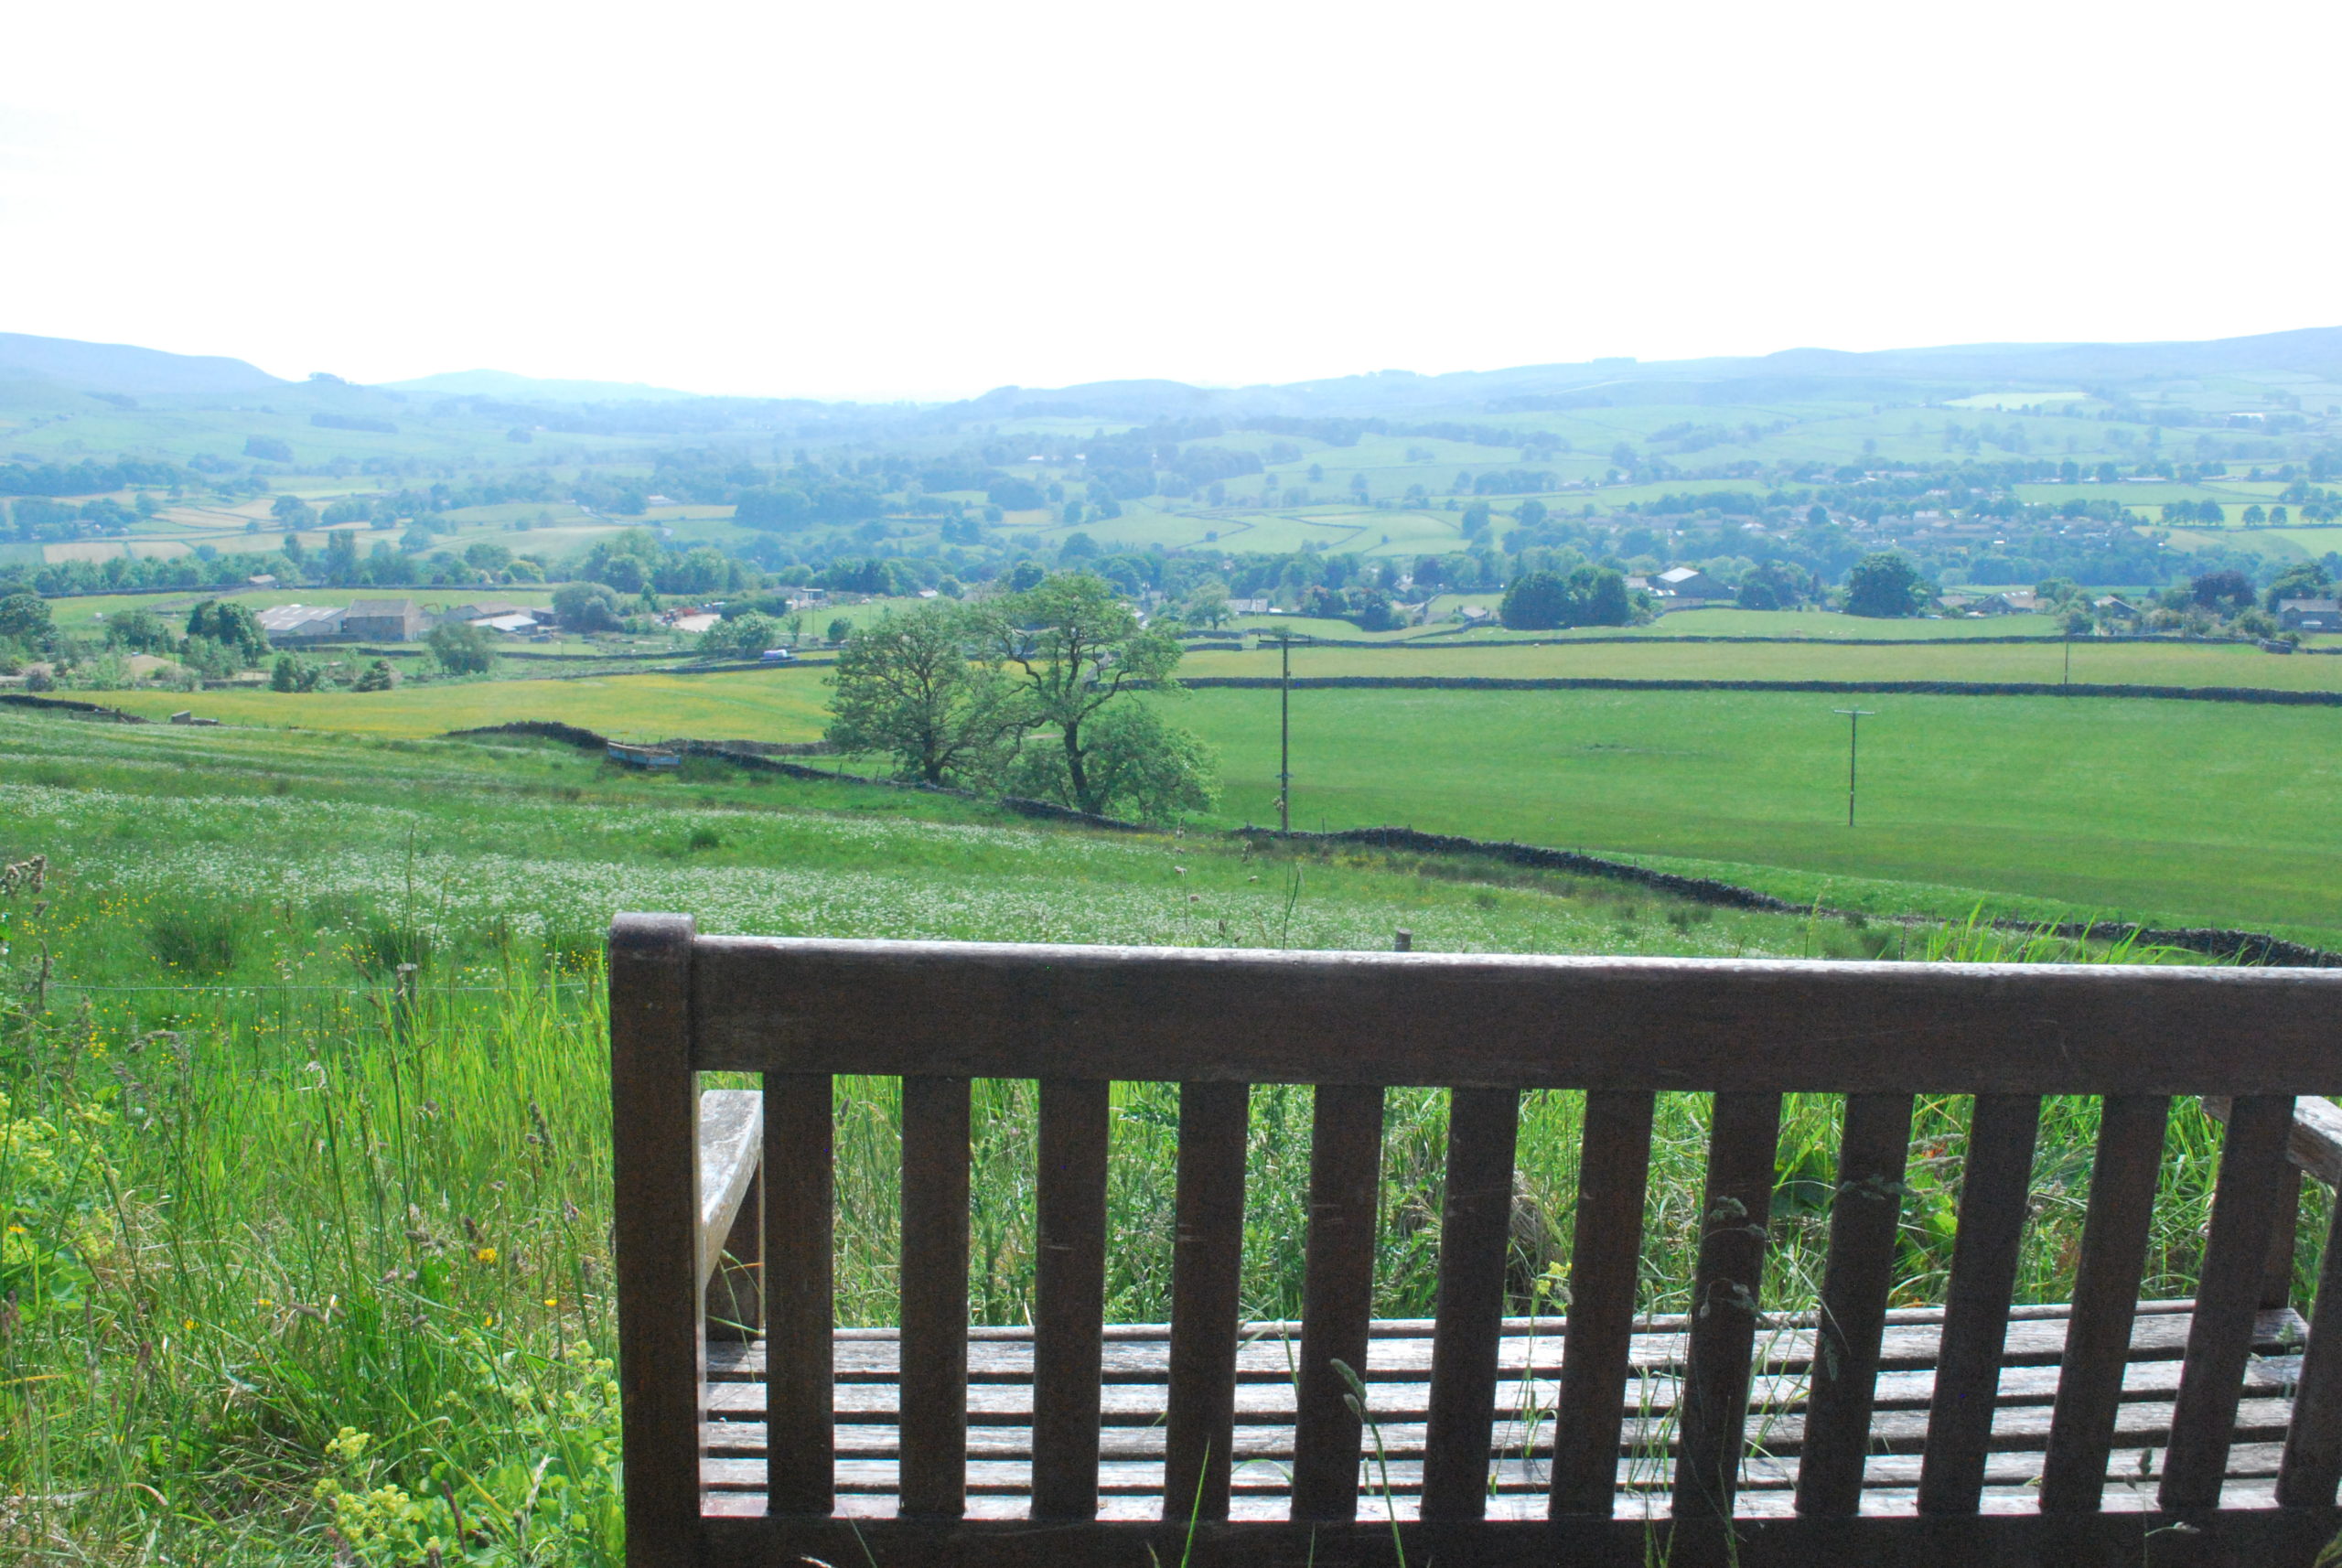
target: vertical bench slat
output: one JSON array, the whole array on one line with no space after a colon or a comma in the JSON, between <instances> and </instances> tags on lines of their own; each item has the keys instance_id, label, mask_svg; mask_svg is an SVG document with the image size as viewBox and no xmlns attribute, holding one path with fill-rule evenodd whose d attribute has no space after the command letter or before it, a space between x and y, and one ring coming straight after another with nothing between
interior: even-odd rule
<instances>
[{"instance_id":1,"label":"vertical bench slat","mask_svg":"<svg viewBox=\"0 0 2342 1568\"><path fill-rule=\"evenodd\" d=\"M1110 1085L1104 1080L1045 1079L1039 1084L1037 1210L1038 1243L1035 1281L1032 1509L1034 1519L1088 1520L1096 1516L1098 1499L1107 1169L1109 1151Z\"/></svg>"},{"instance_id":2,"label":"vertical bench slat","mask_svg":"<svg viewBox=\"0 0 2342 1568\"><path fill-rule=\"evenodd\" d=\"M2180 1380L2159 1499L2165 1509L2215 1508L2219 1502L2259 1301L2293 1119L2293 1096L2240 1096L2233 1101L2225 1134L2210 1227Z\"/></svg>"},{"instance_id":3,"label":"vertical bench slat","mask_svg":"<svg viewBox=\"0 0 2342 1568\"><path fill-rule=\"evenodd\" d=\"M902 1143L899 1402L899 1509L905 1517L958 1518L965 1511L966 1478L971 1083L966 1078L909 1076L902 1080Z\"/></svg>"},{"instance_id":4,"label":"vertical bench slat","mask_svg":"<svg viewBox=\"0 0 2342 1568\"><path fill-rule=\"evenodd\" d=\"M1520 1094L1514 1090L1456 1089L1451 1099L1421 1510L1423 1520L1436 1521L1481 1519L1486 1511L1520 1106Z\"/></svg>"},{"instance_id":5,"label":"vertical bench slat","mask_svg":"<svg viewBox=\"0 0 2342 1568\"><path fill-rule=\"evenodd\" d=\"M2342 1481L2342 1201L2335 1201L2322 1260L2308 1341L2304 1352L2280 1470L2276 1498L2281 1507L2332 1507Z\"/></svg>"},{"instance_id":6,"label":"vertical bench slat","mask_svg":"<svg viewBox=\"0 0 2342 1568\"><path fill-rule=\"evenodd\" d=\"M1977 1095L1963 1164L1951 1272L1947 1288L1944 1323L1916 1505L1922 1514L1971 1514L1980 1507L2008 1319L2025 1219L2041 1107L2038 1095Z\"/></svg>"},{"instance_id":7,"label":"vertical bench slat","mask_svg":"<svg viewBox=\"0 0 2342 1568\"><path fill-rule=\"evenodd\" d=\"M625 1484L627 1553L630 1563L684 1563L696 1544L702 1489L699 1439L704 1378L696 1167L699 1098L691 1054L690 983L694 923L687 917L624 915L614 922L608 941L619 1383L627 1448Z\"/></svg>"},{"instance_id":8,"label":"vertical bench slat","mask_svg":"<svg viewBox=\"0 0 2342 1568\"><path fill-rule=\"evenodd\" d=\"M1554 1451L1549 1503L1551 1516L1608 1518L1615 1506L1619 1444L1643 1230L1655 1098L1649 1090L1596 1090L1585 1096L1560 1388L1553 1423Z\"/></svg>"},{"instance_id":9,"label":"vertical bench slat","mask_svg":"<svg viewBox=\"0 0 2342 1568\"><path fill-rule=\"evenodd\" d=\"M1893 1281L1896 1245L1912 1121L1912 1096L1862 1093L1845 1098L1840 1153L1803 1446L1798 1471L1796 1509L1810 1516L1852 1516L1859 1511L1886 1306Z\"/></svg>"},{"instance_id":10,"label":"vertical bench slat","mask_svg":"<svg viewBox=\"0 0 2342 1568\"><path fill-rule=\"evenodd\" d=\"M1370 1334L1384 1101L1380 1087L1319 1084L1314 1093L1309 1227L1305 1247L1301 1361L1298 1376L1291 1515L1295 1520L1341 1521L1357 1517L1361 1443L1361 1421L1344 1401L1350 1389L1333 1363L1340 1361L1363 1378Z\"/></svg>"},{"instance_id":11,"label":"vertical bench slat","mask_svg":"<svg viewBox=\"0 0 2342 1568\"><path fill-rule=\"evenodd\" d=\"M2281 1165L2271 1236L2259 1305L2264 1311L2288 1308L2292 1302L2295 1257L2298 1242L2304 1171L2289 1158Z\"/></svg>"},{"instance_id":12,"label":"vertical bench slat","mask_svg":"<svg viewBox=\"0 0 2342 1568\"><path fill-rule=\"evenodd\" d=\"M768 1509L776 1515L826 1515L834 1503L833 1415L833 1081L829 1074L764 1074L765 1111Z\"/></svg>"},{"instance_id":13,"label":"vertical bench slat","mask_svg":"<svg viewBox=\"0 0 2342 1568\"><path fill-rule=\"evenodd\" d=\"M1678 1520L1730 1518L1743 1455L1751 1361L1777 1164L1781 1097L1778 1094L1742 1091L1715 1093L1702 1218L1702 1239L1694 1272L1689 1345L1679 1408L1679 1451L1673 1483L1673 1512Z\"/></svg>"},{"instance_id":14,"label":"vertical bench slat","mask_svg":"<svg viewBox=\"0 0 2342 1568\"><path fill-rule=\"evenodd\" d=\"M2162 1096L2104 1096L2072 1305L2045 1460L2039 1503L2044 1512L2094 1511L2101 1504L2167 1133L2169 1099Z\"/></svg>"},{"instance_id":15,"label":"vertical bench slat","mask_svg":"<svg viewBox=\"0 0 2342 1568\"><path fill-rule=\"evenodd\" d=\"M1241 1316L1240 1288L1251 1087L1241 1083L1198 1081L1181 1084L1176 1196L1168 1384L1166 1400L1165 1519L1224 1520L1229 1513L1237 1348Z\"/></svg>"}]
</instances>

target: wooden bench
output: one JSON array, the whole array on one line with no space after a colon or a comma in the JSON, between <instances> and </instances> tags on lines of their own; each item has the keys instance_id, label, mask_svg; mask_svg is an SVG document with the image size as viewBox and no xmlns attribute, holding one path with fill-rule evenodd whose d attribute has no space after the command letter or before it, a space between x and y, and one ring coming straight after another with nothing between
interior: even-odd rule
<instances>
[{"instance_id":1,"label":"wooden bench","mask_svg":"<svg viewBox=\"0 0 2342 1568\"><path fill-rule=\"evenodd\" d=\"M1291 953L704 938L680 917L621 916L610 934L618 1273L628 1558L634 1564L2225 1564L2304 1568L2342 1524L2342 1308L2306 1325L2286 1302L2300 1171L2342 1176L2334 1107L2308 1097L2342 1087L2342 972ZM902 1076L900 1328L833 1327L832 1113L834 1074ZM970 1079L1038 1079L1037 1273L1030 1326L969 1325ZM1170 1324L1102 1322L1111 1081L1180 1085ZM1303 1314L1298 1324L1241 1323L1238 1292L1250 1085L1316 1085ZM1434 1318L1370 1318L1384 1089L1402 1084L1452 1089ZM1520 1094L1539 1088L1586 1091L1566 1318L1503 1317ZM1846 1096L1820 1312L1777 1317L1759 1300L1784 1092ZM1692 1313L1638 1317L1635 1299L1656 1093L1714 1095ZM2042 1095L2104 1097L2072 1303L2012 1306ZM1903 1178L1916 1094L1975 1096L1944 1305L1890 1311ZM2197 1298L2138 1300L2172 1097L2210 1095L2227 1124ZM698 1092L704 1070L760 1072L762 1092ZM2342 1244L2326 1246L2319 1294L2342 1303ZM1362 1378L1367 1429L1342 1369Z\"/></svg>"}]
</instances>

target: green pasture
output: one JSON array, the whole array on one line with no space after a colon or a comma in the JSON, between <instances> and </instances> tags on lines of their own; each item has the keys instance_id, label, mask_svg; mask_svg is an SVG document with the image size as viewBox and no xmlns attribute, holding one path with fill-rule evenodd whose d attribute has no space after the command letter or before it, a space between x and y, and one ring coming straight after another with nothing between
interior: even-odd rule
<instances>
[{"instance_id":1,"label":"green pasture","mask_svg":"<svg viewBox=\"0 0 2342 1568\"><path fill-rule=\"evenodd\" d=\"M1319 690L1293 694L1294 824L1312 828L1397 823L1429 831L1750 867L1747 876L1798 891L1836 876L1903 885L1861 894L1869 908L1953 909L2006 899L2150 921L2271 929L2342 943L2342 853L2331 828L2342 785L2342 711L2147 700L1683 693ZM1175 716L1219 748L1228 782L1222 819L1273 822L1279 722L1277 692L1214 690L1175 701ZM1875 714L1862 721L1859 826L1846 827L1847 722L1832 710L1859 705Z\"/></svg>"},{"instance_id":2,"label":"green pasture","mask_svg":"<svg viewBox=\"0 0 2342 1568\"><path fill-rule=\"evenodd\" d=\"M226 725L331 731L385 737L418 737L521 720L547 720L572 724L635 741L674 737L800 741L817 738L826 721L826 692L814 670L779 670L703 676L669 673L444 682L403 685L386 693L325 692L285 694L259 689L197 693L129 692L93 694L104 703L154 719L185 709Z\"/></svg>"},{"instance_id":3,"label":"green pasture","mask_svg":"<svg viewBox=\"0 0 2342 1568\"><path fill-rule=\"evenodd\" d=\"M1884 646L1827 641L1744 643L1694 641L1660 636L1579 637L1555 643L1423 639L1420 629L1371 648L1295 647L1290 659L1295 676L1392 676L1587 677L1685 680L1802 680L2063 682L2068 668L2068 644L1965 642L1939 638ZM2125 641L2084 637L2070 642L2071 679L2080 683L2240 687L2342 692L2342 657L2313 653L2269 654L2250 644ZM1182 676L1275 676L1282 658L1270 630L1265 644L1242 652L1211 650L1190 653L1180 665ZM2047 632L2047 618L2014 617L1985 622L1915 622L1917 626Z\"/></svg>"}]
</instances>

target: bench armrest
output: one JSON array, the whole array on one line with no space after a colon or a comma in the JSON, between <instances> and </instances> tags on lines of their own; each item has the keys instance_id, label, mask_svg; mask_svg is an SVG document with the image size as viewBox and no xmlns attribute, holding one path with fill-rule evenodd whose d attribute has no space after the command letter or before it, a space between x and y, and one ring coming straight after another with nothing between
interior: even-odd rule
<instances>
[{"instance_id":1,"label":"bench armrest","mask_svg":"<svg viewBox=\"0 0 2342 1568\"><path fill-rule=\"evenodd\" d=\"M2342 1109L2326 1098L2302 1095L2295 1100L2294 1121L2286 1152L2292 1163L2331 1187L2342 1188ZM2215 1120L2227 1121L2230 1100L2224 1096L2204 1096L2203 1104Z\"/></svg>"},{"instance_id":2,"label":"bench armrest","mask_svg":"<svg viewBox=\"0 0 2342 1568\"><path fill-rule=\"evenodd\" d=\"M700 1202L698 1284L704 1291L757 1172L763 1144L763 1096L756 1090L714 1090L701 1095L698 1161Z\"/></svg>"}]
</instances>

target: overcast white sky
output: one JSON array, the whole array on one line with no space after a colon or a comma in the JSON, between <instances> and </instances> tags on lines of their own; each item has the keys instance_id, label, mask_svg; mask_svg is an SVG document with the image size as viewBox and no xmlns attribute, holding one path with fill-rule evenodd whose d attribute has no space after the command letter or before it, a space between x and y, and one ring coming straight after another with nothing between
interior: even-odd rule
<instances>
[{"instance_id":1,"label":"overcast white sky","mask_svg":"<svg viewBox=\"0 0 2342 1568\"><path fill-rule=\"evenodd\" d=\"M891 398L1153 375L1228 385L1404 367L1428 372L1628 354L1647 358L1986 340L2201 338L2342 323L2334 77L2342 6L2075 3L1848 4L1263 3L1115 6L1053 0L799 4L82 3L11 6L0 102L0 329L234 355L285 376L323 369L368 381L478 367L745 393Z\"/></svg>"}]
</instances>

